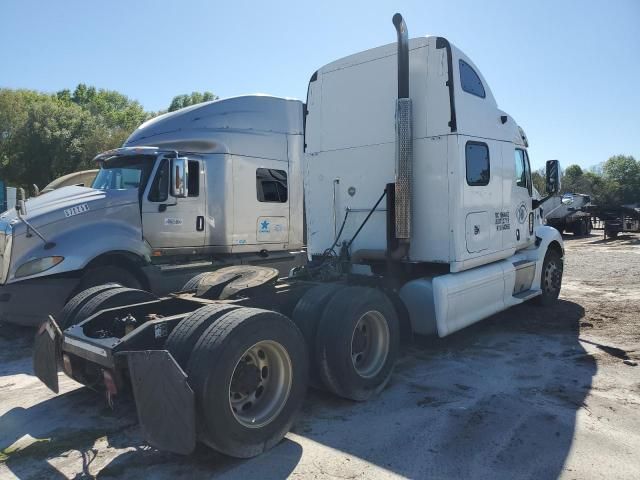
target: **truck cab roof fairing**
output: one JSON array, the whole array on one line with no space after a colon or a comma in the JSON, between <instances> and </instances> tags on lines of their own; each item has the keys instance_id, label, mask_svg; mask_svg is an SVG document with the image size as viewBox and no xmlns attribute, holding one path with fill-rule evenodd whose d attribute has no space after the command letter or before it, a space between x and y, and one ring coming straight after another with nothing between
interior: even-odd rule
<instances>
[{"instance_id":1,"label":"truck cab roof fairing","mask_svg":"<svg viewBox=\"0 0 640 480\"><path fill-rule=\"evenodd\" d=\"M247 140L252 136L285 135L302 135L302 102L293 99L281 98L264 95L248 95L198 104L159 116L144 123L126 140L124 147L141 146L152 146L189 152L208 153L234 153L225 139L230 135L240 135Z\"/></svg>"}]
</instances>

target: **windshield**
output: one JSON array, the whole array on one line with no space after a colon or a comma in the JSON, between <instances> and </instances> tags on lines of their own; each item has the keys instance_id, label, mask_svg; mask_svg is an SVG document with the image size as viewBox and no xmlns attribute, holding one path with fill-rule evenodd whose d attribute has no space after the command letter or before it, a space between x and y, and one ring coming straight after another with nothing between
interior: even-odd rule
<instances>
[{"instance_id":1,"label":"windshield","mask_svg":"<svg viewBox=\"0 0 640 480\"><path fill-rule=\"evenodd\" d=\"M155 156L150 156L128 156L109 159L103 162L99 171L92 185L92 188L103 190L119 190L136 189L142 192L144 189L154 163Z\"/></svg>"}]
</instances>

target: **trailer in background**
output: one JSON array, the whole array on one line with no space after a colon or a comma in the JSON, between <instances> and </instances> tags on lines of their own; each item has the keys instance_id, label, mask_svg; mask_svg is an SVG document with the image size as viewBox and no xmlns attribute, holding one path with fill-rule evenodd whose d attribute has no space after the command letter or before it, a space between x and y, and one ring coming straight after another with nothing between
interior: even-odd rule
<instances>
[{"instance_id":1,"label":"trailer in background","mask_svg":"<svg viewBox=\"0 0 640 480\"><path fill-rule=\"evenodd\" d=\"M543 215L546 220L547 224L552 226L562 233L572 233L577 236L584 236L589 235L593 227L591 219L591 214L586 210L591 201L590 196L577 193L567 193L560 197L552 197L545 202Z\"/></svg>"},{"instance_id":2,"label":"trailer in background","mask_svg":"<svg viewBox=\"0 0 640 480\"><path fill-rule=\"evenodd\" d=\"M624 205L610 207L602 207L595 205L589 206L588 211L591 217L591 221L595 229L602 229L604 232L604 238L616 238L619 233L636 233L640 232L640 204Z\"/></svg>"}]
</instances>

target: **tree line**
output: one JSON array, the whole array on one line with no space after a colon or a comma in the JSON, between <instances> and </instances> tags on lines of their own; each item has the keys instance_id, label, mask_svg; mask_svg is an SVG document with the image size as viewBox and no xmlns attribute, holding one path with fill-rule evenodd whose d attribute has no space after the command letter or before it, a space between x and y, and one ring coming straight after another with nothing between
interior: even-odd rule
<instances>
[{"instance_id":1,"label":"tree line","mask_svg":"<svg viewBox=\"0 0 640 480\"><path fill-rule=\"evenodd\" d=\"M590 195L593 204L604 206L615 206L629 204L640 204L640 162L632 156L624 155L615 155L596 167L586 170L575 164L568 166L562 173L561 181L562 193L578 193ZM543 195L545 188L545 173L543 168L532 175L534 186Z\"/></svg>"},{"instance_id":2,"label":"tree line","mask_svg":"<svg viewBox=\"0 0 640 480\"><path fill-rule=\"evenodd\" d=\"M157 115L202 102L218 99L212 92L195 92L174 97L165 111L153 112L145 111L141 104L118 92L80 84L73 91L65 89L52 94L20 89L0 89L0 178L10 185L28 188L35 183L41 188L54 179L71 172L94 168L93 159L100 152L121 146L128 136L144 121Z\"/></svg>"}]
</instances>

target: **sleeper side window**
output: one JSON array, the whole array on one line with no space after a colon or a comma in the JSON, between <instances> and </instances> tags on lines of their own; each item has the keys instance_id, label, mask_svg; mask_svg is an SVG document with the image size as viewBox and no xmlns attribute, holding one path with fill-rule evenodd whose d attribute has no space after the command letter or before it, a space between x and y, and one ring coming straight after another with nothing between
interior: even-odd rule
<instances>
[{"instance_id":1,"label":"sleeper side window","mask_svg":"<svg viewBox=\"0 0 640 480\"><path fill-rule=\"evenodd\" d=\"M199 197L200 171L200 165L198 161L193 161L189 160L188 163L188 197Z\"/></svg>"},{"instance_id":2,"label":"sleeper side window","mask_svg":"<svg viewBox=\"0 0 640 480\"><path fill-rule=\"evenodd\" d=\"M484 87L478 75L468 63L463 60L459 60L460 80L463 91L484 99L486 95Z\"/></svg>"},{"instance_id":3,"label":"sleeper side window","mask_svg":"<svg viewBox=\"0 0 640 480\"><path fill-rule=\"evenodd\" d=\"M286 171L273 169L259 168L256 171L256 180L257 198L259 202L282 203L286 203L288 199L287 174Z\"/></svg>"},{"instance_id":4,"label":"sleeper side window","mask_svg":"<svg viewBox=\"0 0 640 480\"><path fill-rule=\"evenodd\" d=\"M527 188L527 176L526 171L525 156L524 151L520 149L516 149L514 158L515 162L515 178L517 187Z\"/></svg>"},{"instance_id":5,"label":"sleeper side window","mask_svg":"<svg viewBox=\"0 0 640 480\"><path fill-rule=\"evenodd\" d=\"M465 149L466 171L466 176L467 184L471 186L484 186L489 184L490 178L490 164L489 149L486 143L470 141L466 143Z\"/></svg>"},{"instance_id":6,"label":"sleeper side window","mask_svg":"<svg viewBox=\"0 0 640 480\"><path fill-rule=\"evenodd\" d=\"M158 168L152 184L149 191L148 200L152 202L165 202L168 198L169 176L169 161L164 158Z\"/></svg>"}]
</instances>

